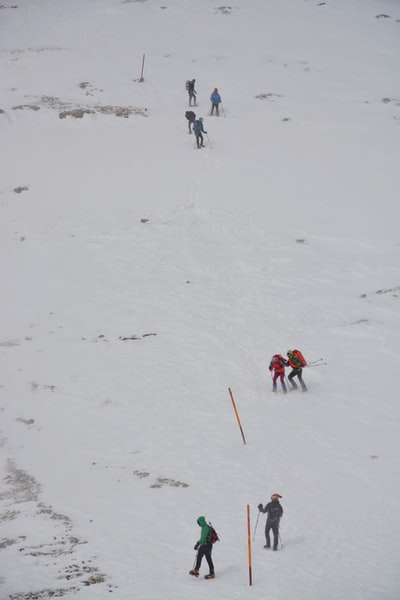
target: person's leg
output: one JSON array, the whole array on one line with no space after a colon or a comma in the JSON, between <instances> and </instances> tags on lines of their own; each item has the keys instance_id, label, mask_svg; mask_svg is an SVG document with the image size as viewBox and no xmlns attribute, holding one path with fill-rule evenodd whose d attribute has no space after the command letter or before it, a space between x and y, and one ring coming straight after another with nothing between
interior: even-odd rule
<instances>
[{"instance_id":1,"label":"person's leg","mask_svg":"<svg viewBox=\"0 0 400 600\"><path fill-rule=\"evenodd\" d=\"M299 369L298 372L298 378L301 385L302 389L303 392L307 391L307 387L302 378L302 369Z\"/></svg>"},{"instance_id":2,"label":"person's leg","mask_svg":"<svg viewBox=\"0 0 400 600\"><path fill-rule=\"evenodd\" d=\"M200 569L201 564L203 556L204 556L206 551L206 547L205 545L201 545L198 550L197 556L196 558L196 562L194 570L198 572Z\"/></svg>"},{"instance_id":3,"label":"person's leg","mask_svg":"<svg viewBox=\"0 0 400 600\"><path fill-rule=\"evenodd\" d=\"M275 372L274 371L273 382L273 390L271 390L275 392L277 388L277 381L279 374Z\"/></svg>"},{"instance_id":4,"label":"person's leg","mask_svg":"<svg viewBox=\"0 0 400 600\"><path fill-rule=\"evenodd\" d=\"M293 381L293 379L296 374L296 370L294 368L289 375L288 378L288 379L291 385L292 389L296 389L298 388L297 384Z\"/></svg>"},{"instance_id":5,"label":"person's leg","mask_svg":"<svg viewBox=\"0 0 400 600\"><path fill-rule=\"evenodd\" d=\"M214 565L212 559L212 544L207 544L204 554L208 564L209 568L209 573L210 575L214 575Z\"/></svg>"},{"instance_id":6,"label":"person's leg","mask_svg":"<svg viewBox=\"0 0 400 600\"><path fill-rule=\"evenodd\" d=\"M266 548L270 548L271 544L270 535L271 524L270 526L267 521L265 528L265 535L266 543L264 547Z\"/></svg>"},{"instance_id":7,"label":"person's leg","mask_svg":"<svg viewBox=\"0 0 400 600\"><path fill-rule=\"evenodd\" d=\"M284 373L280 373L280 380L282 388L285 393L287 392L285 381L285 375Z\"/></svg>"},{"instance_id":8,"label":"person's leg","mask_svg":"<svg viewBox=\"0 0 400 600\"><path fill-rule=\"evenodd\" d=\"M276 551L278 549L279 533L279 527L278 525L274 525L272 528L274 540L273 546L273 550Z\"/></svg>"}]
</instances>

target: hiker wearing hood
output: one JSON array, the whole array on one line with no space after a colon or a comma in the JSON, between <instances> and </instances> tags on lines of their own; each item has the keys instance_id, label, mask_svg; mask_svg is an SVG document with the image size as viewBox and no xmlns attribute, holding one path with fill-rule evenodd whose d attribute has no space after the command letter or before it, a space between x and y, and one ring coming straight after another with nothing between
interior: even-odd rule
<instances>
[{"instance_id":1,"label":"hiker wearing hood","mask_svg":"<svg viewBox=\"0 0 400 600\"><path fill-rule=\"evenodd\" d=\"M209 567L209 574L205 576L205 579L211 579L215 578L214 565L211 557L212 551L212 544L210 536L211 534L211 527L208 525L204 516L200 516L197 520L197 524L201 527L201 534L199 539L196 543L194 548L197 552L196 560L194 568L188 573L198 578L203 555L206 559Z\"/></svg>"},{"instance_id":2,"label":"hiker wearing hood","mask_svg":"<svg viewBox=\"0 0 400 600\"><path fill-rule=\"evenodd\" d=\"M292 370L288 377L290 383L293 390L297 390L298 387L293 377L297 377L300 383L303 392L307 392L307 387L302 378L302 373L303 365L301 360L297 354L299 352L295 350L287 350L288 362L292 368Z\"/></svg>"},{"instance_id":3,"label":"hiker wearing hood","mask_svg":"<svg viewBox=\"0 0 400 600\"><path fill-rule=\"evenodd\" d=\"M268 513L265 529L266 544L265 544L264 548L270 548L271 546L270 533L271 528L273 533L274 538L273 545L273 549L275 552L278 548L279 534L279 528L280 520L283 514L283 509L279 501L282 496L274 492L271 497L271 502L267 503L265 507L260 503L258 506L259 511L263 513Z\"/></svg>"},{"instance_id":4,"label":"hiker wearing hood","mask_svg":"<svg viewBox=\"0 0 400 600\"><path fill-rule=\"evenodd\" d=\"M219 106L222 100L217 88L214 88L214 89L210 97L211 105L211 111L210 113L211 117L214 113L214 109L216 112L216 116L219 116Z\"/></svg>"},{"instance_id":5,"label":"hiker wearing hood","mask_svg":"<svg viewBox=\"0 0 400 600\"><path fill-rule=\"evenodd\" d=\"M203 119L202 117L199 117L199 119L195 120L193 124L193 130L195 134L196 138L196 140L197 148L201 148L204 147L204 142L203 133L207 134L207 131L204 130Z\"/></svg>"}]
</instances>

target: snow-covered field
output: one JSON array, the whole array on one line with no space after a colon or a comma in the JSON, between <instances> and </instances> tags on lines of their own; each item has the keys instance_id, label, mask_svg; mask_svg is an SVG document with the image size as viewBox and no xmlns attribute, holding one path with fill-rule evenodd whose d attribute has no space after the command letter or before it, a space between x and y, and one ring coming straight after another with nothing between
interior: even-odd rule
<instances>
[{"instance_id":1,"label":"snow-covered field","mask_svg":"<svg viewBox=\"0 0 400 600\"><path fill-rule=\"evenodd\" d=\"M17 0L0 5L0 128L1 142L0 217L1 322L0 345L0 600L21 600L50 598L168 600L243 600L399 600L400 592L399 370L400 366L400 88L400 4L399 0L237 0L230 7L208 0ZM322 358L328 364L303 371L309 393L272 394L268 366L271 355L298 346L310 361ZM212 521L221 537L213 552L217 577L213 582L190 577L200 514ZM267 502L274 491L283 495L282 548L275 553L264 550L264 515L257 520L257 504ZM187 129L185 80L195 78L198 95L197 116L204 116L206 149L197 151ZM221 117L209 117L209 95L218 86L223 106ZM249 585L246 507L250 505L253 585ZM247 444L242 439L227 388L233 392ZM139 82L144 53L144 82Z\"/></svg>"}]
</instances>

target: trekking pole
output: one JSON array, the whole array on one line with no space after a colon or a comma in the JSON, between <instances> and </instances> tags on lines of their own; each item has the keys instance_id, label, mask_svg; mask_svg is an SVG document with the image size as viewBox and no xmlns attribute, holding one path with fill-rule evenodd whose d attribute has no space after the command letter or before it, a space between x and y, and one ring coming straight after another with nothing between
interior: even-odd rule
<instances>
[{"instance_id":1,"label":"trekking pole","mask_svg":"<svg viewBox=\"0 0 400 600\"><path fill-rule=\"evenodd\" d=\"M208 135L208 133L205 135L207 135L207 139L209 144L210 149L212 149L212 145L210 139Z\"/></svg>"},{"instance_id":2,"label":"trekking pole","mask_svg":"<svg viewBox=\"0 0 400 600\"><path fill-rule=\"evenodd\" d=\"M259 519L260 511L258 513L256 522L253 536L252 541L254 541L256 532Z\"/></svg>"},{"instance_id":3,"label":"trekking pole","mask_svg":"<svg viewBox=\"0 0 400 600\"><path fill-rule=\"evenodd\" d=\"M308 362L308 365L311 365L324 360L322 359L324 358L321 358L311 361Z\"/></svg>"},{"instance_id":4,"label":"trekking pole","mask_svg":"<svg viewBox=\"0 0 400 600\"><path fill-rule=\"evenodd\" d=\"M326 362L321 362L323 363L315 364L311 364L307 365L307 367L312 368L312 367L316 367L323 366L329 364Z\"/></svg>"}]
</instances>

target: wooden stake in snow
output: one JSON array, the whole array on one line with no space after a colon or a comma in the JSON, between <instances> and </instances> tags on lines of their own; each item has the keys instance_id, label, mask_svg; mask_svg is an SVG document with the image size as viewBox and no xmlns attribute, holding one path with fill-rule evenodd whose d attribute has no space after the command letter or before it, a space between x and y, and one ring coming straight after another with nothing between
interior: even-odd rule
<instances>
[{"instance_id":1,"label":"wooden stake in snow","mask_svg":"<svg viewBox=\"0 0 400 600\"><path fill-rule=\"evenodd\" d=\"M252 567L251 548L250 521L250 507L251 506L247 505L247 527L248 535L247 533L248 541L248 558L249 580L249 585L252 586Z\"/></svg>"},{"instance_id":2,"label":"wooden stake in snow","mask_svg":"<svg viewBox=\"0 0 400 600\"><path fill-rule=\"evenodd\" d=\"M238 413L236 407L233 395L230 387L228 389L232 402L236 416L237 420L241 433L244 445L246 442L245 438L241 424Z\"/></svg>"},{"instance_id":3,"label":"wooden stake in snow","mask_svg":"<svg viewBox=\"0 0 400 600\"><path fill-rule=\"evenodd\" d=\"M142 61L141 78L140 76L139 82L144 82L144 78L143 76L144 70L145 58L145 54L143 54Z\"/></svg>"}]
</instances>

